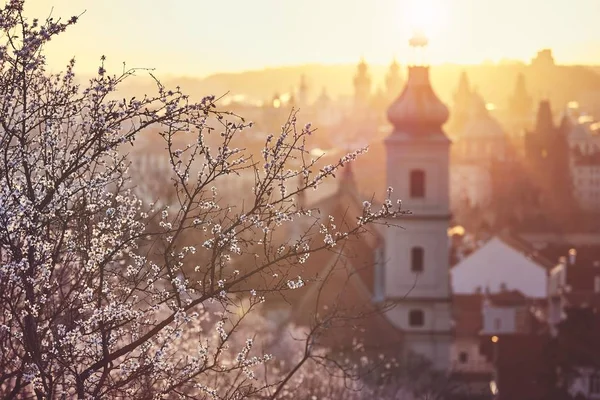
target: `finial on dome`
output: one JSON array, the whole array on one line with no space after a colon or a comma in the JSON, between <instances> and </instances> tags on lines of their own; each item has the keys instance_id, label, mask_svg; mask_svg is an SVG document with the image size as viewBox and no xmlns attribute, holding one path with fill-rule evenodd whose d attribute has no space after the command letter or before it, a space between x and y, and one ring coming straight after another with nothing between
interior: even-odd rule
<instances>
[{"instance_id":1,"label":"finial on dome","mask_svg":"<svg viewBox=\"0 0 600 400\"><path fill-rule=\"evenodd\" d=\"M428 45L428 39L425 34L420 31L416 30L412 36L409 40L409 44L411 49L412 57L411 55L412 61L410 62L413 66L418 65L427 65L426 58L427 58L426 49Z\"/></svg>"},{"instance_id":2,"label":"finial on dome","mask_svg":"<svg viewBox=\"0 0 600 400\"><path fill-rule=\"evenodd\" d=\"M428 44L428 39L424 33L420 31L416 30L417 31L414 31L412 36L409 40L409 44L411 48L426 47Z\"/></svg>"}]
</instances>

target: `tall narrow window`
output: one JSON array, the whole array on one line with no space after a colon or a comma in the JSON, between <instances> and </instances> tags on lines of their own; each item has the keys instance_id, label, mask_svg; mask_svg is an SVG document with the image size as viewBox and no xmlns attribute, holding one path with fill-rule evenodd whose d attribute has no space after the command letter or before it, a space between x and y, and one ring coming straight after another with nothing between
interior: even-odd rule
<instances>
[{"instance_id":1,"label":"tall narrow window","mask_svg":"<svg viewBox=\"0 0 600 400\"><path fill-rule=\"evenodd\" d=\"M412 170L410 173L410 198L425 198L425 171L421 170Z\"/></svg>"},{"instance_id":2,"label":"tall narrow window","mask_svg":"<svg viewBox=\"0 0 600 400\"><path fill-rule=\"evenodd\" d=\"M422 310L411 310L409 313L409 325L412 327L420 327L424 325L424 314Z\"/></svg>"},{"instance_id":3,"label":"tall narrow window","mask_svg":"<svg viewBox=\"0 0 600 400\"><path fill-rule=\"evenodd\" d=\"M424 249L421 247L413 247L411 250L411 270L416 273L419 273L423 272L424 266Z\"/></svg>"}]
</instances>

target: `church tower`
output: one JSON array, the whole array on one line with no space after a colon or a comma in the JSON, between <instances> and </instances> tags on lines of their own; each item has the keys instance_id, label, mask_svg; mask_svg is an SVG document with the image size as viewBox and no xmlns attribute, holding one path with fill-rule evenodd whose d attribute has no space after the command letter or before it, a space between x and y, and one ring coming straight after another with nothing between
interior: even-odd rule
<instances>
[{"instance_id":1,"label":"church tower","mask_svg":"<svg viewBox=\"0 0 600 400\"><path fill-rule=\"evenodd\" d=\"M396 96L400 93L403 84L401 75L400 66L396 59L394 58L390 66L385 78L386 90L386 97L388 97L390 101L394 100Z\"/></svg>"},{"instance_id":2,"label":"church tower","mask_svg":"<svg viewBox=\"0 0 600 400\"><path fill-rule=\"evenodd\" d=\"M371 78L368 72L368 67L363 57L357 67L357 72L354 78L355 107L359 110L363 110L367 107L371 93Z\"/></svg>"},{"instance_id":3,"label":"church tower","mask_svg":"<svg viewBox=\"0 0 600 400\"><path fill-rule=\"evenodd\" d=\"M449 152L451 143L441 127L449 118L448 108L440 101L434 92L429 79L429 66L424 63L414 63L408 67L408 79L402 94L390 105L387 116L394 129L385 142L387 157L387 183L394 188L394 197L402 199L403 209L411 210L412 214L390 222L395 226L385 230L385 295L387 299L396 302L396 306L388 312L389 319L404 332L404 356L417 354L431 361L433 368L442 371L448 370L450 365L450 348L453 336L451 318L451 295L449 277L449 240L447 234L450 217L449 192ZM428 39L417 35L409 42L415 51L424 51Z\"/></svg>"}]
</instances>

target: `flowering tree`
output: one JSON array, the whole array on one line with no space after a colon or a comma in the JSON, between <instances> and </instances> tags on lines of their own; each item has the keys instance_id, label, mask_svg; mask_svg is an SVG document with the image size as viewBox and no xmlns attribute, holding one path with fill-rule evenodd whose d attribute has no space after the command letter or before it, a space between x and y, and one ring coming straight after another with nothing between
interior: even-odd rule
<instances>
[{"instance_id":1,"label":"flowering tree","mask_svg":"<svg viewBox=\"0 0 600 400\"><path fill-rule=\"evenodd\" d=\"M2 36L0 50L0 226L0 398L224 398L275 397L290 380L289 370L268 367L271 356L255 345L258 329L241 329L244 320L272 293L293 289L305 284L301 277L289 275L290 266L305 262L312 253L335 246L371 224L397 213L389 201L376 211L367 202L362 216L354 226L315 221L320 227L317 233L290 240L280 233L285 226L310 213L294 202L300 192L314 189L363 151L354 152L321 169L305 150L305 138L313 132L310 126L297 130L293 114L278 135L267 137L260 156L234 146L236 134L250 126L243 119L217 109L214 96L193 104L178 88L169 90L157 82L157 95L118 100L118 86L137 71L131 69L112 76L101 65L96 76L81 87L74 78L74 60L67 65L65 73L51 74L45 70L44 45L78 20L28 20L23 16L23 0L10 0L0 11ZM175 200L169 206L145 204L135 195L129 173L128 150L142 132L152 129L164 144L172 170L168 184L172 186ZM243 202L222 204L217 186L222 178L252 173L254 183ZM285 183L300 178L301 185L290 191ZM218 137L218 147L208 143Z\"/></svg>"}]
</instances>

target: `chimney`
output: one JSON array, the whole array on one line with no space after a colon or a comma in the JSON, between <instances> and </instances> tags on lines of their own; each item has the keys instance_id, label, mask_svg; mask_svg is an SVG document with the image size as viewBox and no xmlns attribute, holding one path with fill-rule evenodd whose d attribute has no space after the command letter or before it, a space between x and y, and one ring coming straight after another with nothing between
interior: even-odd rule
<instances>
[{"instance_id":1,"label":"chimney","mask_svg":"<svg viewBox=\"0 0 600 400\"><path fill-rule=\"evenodd\" d=\"M568 256L568 261L569 265L575 265L576 261L577 252L575 248L571 248L569 251Z\"/></svg>"}]
</instances>

